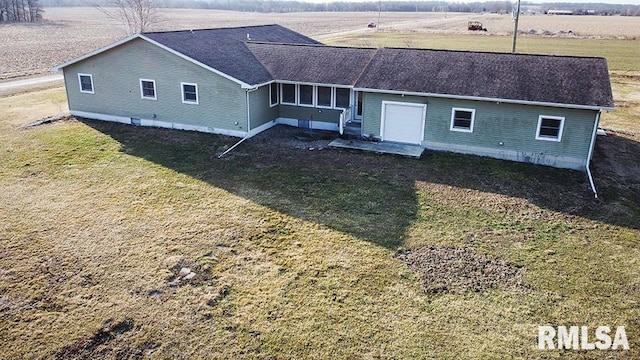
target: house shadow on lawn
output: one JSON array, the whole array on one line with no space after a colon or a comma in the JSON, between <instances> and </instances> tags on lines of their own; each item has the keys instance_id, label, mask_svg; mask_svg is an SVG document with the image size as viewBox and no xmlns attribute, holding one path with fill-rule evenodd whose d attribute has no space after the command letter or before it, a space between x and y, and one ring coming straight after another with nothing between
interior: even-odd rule
<instances>
[{"instance_id":1,"label":"house shadow on lawn","mask_svg":"<svg viewBox=\"0 0 640 360\"><path fill-rule=\"evenodd\" d=\"M640 157L640 144L629 137L615 135L599 139L594 161L597 165L594 170L595 181L602 197L595 200L585 173L471 156L427 151L421 160L353 151L328 149L310 151L302 146L292 147L280 134L301 130L282 126L273 128L243 143L225 158L217 159L218 154L239 139L208 134L164 129L137 127L92 120L78 119L85 124L117 140L125 153L140 157L221 188L265 206L292 216L321 224L392 249L402 246L406 231L418 217L419 207L416 191L416 182L432 183L521 198L544 208L568 214L583 216L606 223L636 229L640 229L640 169L636 159ZM620 157L617 151L625 148L625 157Z\"/></svg>"}]
</instances>

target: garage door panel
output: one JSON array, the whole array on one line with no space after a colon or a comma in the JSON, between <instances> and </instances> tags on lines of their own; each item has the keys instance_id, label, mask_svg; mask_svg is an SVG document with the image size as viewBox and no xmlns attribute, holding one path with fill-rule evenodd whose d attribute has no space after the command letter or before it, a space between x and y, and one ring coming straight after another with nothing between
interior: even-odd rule
<instances>
[{"instance_id":1,"label":"garage door panel","mask_svg":"<svg viewBox=\"0 0 640 360\"><path fill-rule=\"evenodd\" d=\"M425 105L421 104L404 103L383 103L383 115L384 119L382 132L383 140L415 144L420 144L423 137L423 129Z\"/></svg>"}]
</instances>

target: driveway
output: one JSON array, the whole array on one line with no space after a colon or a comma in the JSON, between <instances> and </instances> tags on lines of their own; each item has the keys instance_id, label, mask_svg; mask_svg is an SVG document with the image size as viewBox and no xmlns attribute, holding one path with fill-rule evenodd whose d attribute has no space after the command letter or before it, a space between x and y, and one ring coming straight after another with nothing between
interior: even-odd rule
<instances>
[{"instance_id":1,"label":"driveway","mask_svg":"<svg viewBox=\"0 0 640 360\"><path fill-rule=\"evenodd\" d=\"M36 77L16 80L12 80L4 81L0 82L0 91L9 90L14 90L26 87L43 84L55 82L62 82L64 76L60 73L61 74L54 74Z\"/></svg>"}]
</instances>

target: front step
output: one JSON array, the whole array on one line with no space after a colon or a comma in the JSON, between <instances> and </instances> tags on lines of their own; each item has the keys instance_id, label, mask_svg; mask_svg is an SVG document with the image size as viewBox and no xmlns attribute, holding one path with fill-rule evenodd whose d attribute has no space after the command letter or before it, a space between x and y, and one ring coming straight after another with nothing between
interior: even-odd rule
<instances>
[{"instance_id":1,"label":"front step","mask_svg":"<svg viewBox=\"0 0 640 360\"><path fill-rule=\"evenodd\" d=\"M344 129L344 135L351 137L355 137L359 138L361 136L362 132L361 123L352 122L348 122L350 123L347 123Z\"/></svg>"}]
</instances>

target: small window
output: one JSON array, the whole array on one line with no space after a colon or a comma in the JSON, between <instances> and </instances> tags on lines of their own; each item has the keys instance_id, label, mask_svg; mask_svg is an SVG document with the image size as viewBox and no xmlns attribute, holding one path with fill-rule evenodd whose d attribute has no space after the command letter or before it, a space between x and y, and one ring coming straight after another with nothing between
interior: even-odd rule
<instances>
[{"instance_id":1,"label":"small window","mask_svg":"<svg viewBox=\"0 0 640 360\"><path fill-rule=\"evenodd\" d=\"M341 108L345 109L349 107L350 105L350 89L346 88L336 88L335 91L335 107L337 108Z\"/></svg>"},{"instance_id":2,"label":"small window","mask_svg":"<svg viewBox=\"0 0 640 360\"><path fill-rule=\"evenodd\" d=\"M155 80L141 79L140 78L141 97L144 99L157 100L155 84Z\"/></svg>"},{"instance_id":3,"label":"small window","mask_svg":"<svg viewBox=\"0 0 640 360\"><path fill-rule=\"evenodd\" d=\"M198 89L197 84L193 83L181 83L182 91L182 102L188 104L195 104L197 105L199 103L198 98Z\"/></svg>"},{"instance_id":4,"label":"small window","mask_svg":"<svg viewBox=\"0 0 640 360\"><path fill-rule=\"evenodd\" d=\"M473 132L474 123L475 115L475 109L452 108L452 114L450 128L451 131L469 132Z\"/></svg>"},{"instance_id":5,"label":"small window","mask_svg":"<svg viewBox=\"0 0 640 360\"><path fill-rule=\"evenodd\" d=\"M93 84L92 75L88 74L80 74L79 72L78 76L80 88L80 92L85 93L94 94L94 89Z\"/></svg>"},{"instance_id":6,"label":"small window","mask_svg":"<svg viewBox=\"0 0 640 360\"><path fill-rule=\"evenodd\" d=\"M269 90L270 98L270 106L272 107L278 105L279 101L278 96L278 84L276 83L271 83L270 86Z\"/></svg>"},{"instance_id":7,"label":"small window","mask_svg":"<svg viewBox=\"0 0 640 360\"><path fill-rule=\"evenodd\" d=\"M311 85L300 85L298 86L299 92L299 97L298 95L299 105L304 106L312 106L314 105L313 100L313 91L314 87Z\"/></svg>"},{"instance_id":8,"label":"small window","mask_svg":"<svg viewBox=\"0 0 640 360\"><path fill-rule=\"evenodd\" d=\"M540 115L538 120L536 140L540 140L555 141L560 142L562 137L564 122L564 117L549 116Z\"/></svg>"},{"instance_id":9,"label":"small window","mask_svg":"<svg viewBox=\"0 0 640 360\"><path fill-rule=\"evenodd\" d=\"M295 84L281 84L282 95L281 98L282 103L285 104L296 105L296 88Z\"/></svg>"},{"instance_id":10,"label":"small window","mask_svg":"<svg viewBox=\"0 0 640 360\"><path fill-rule=\"evenodd\" d=\"M317 98L316 103L318 107L331 108L332 106L332 96L333 92L331 87L322 86L318 86L317 89Z\"/></svg>"}]
</instances>

